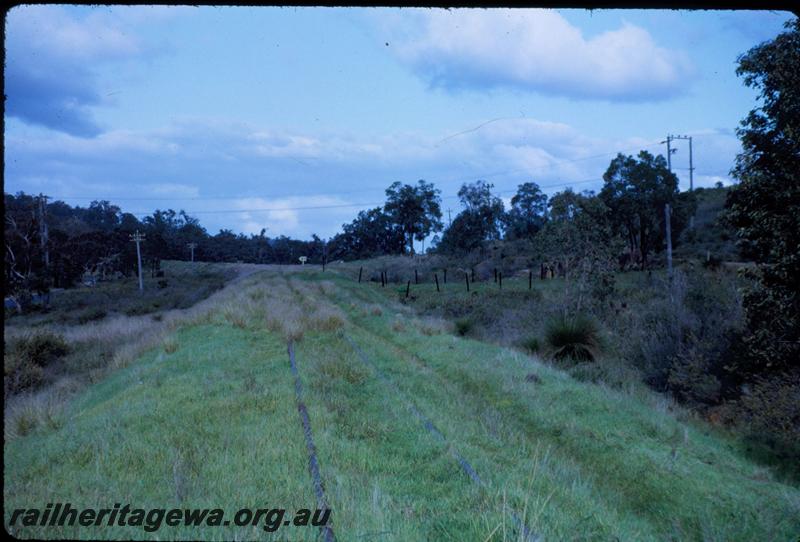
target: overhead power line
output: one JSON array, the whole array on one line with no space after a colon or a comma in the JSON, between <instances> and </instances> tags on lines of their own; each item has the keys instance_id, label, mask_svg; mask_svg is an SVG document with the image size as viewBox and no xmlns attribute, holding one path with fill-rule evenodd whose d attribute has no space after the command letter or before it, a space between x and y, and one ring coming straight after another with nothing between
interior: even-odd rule
<instances>
[{"instance_id":1,"label":"overhead power line","mask_svg":"<svg viewBox=\"0 0 800 542\"><path fill-rule=\"evenodd\" d=\"M228 196L201 196L179 197L127 197L105 196L65 196L52 196L52 199L90 200L127 201L205 201L251 199L269 199L286 198L286 195L250 195ZM434 179L429 181L440 184L520 173L532 175L553 169L551 166L541 168L519 168L472 174L442 179ZM549 166L565 163L573 163L639 150L661 145L661 141L653 142L622 150L571 159L557 159L551 160ZM324 194L314 194L315 197L372 192L385 189L376 187L377 188L345 191L328 192ZM563 186L570 183L554 185L555 186Z\"/></svg>"},{"instance_id":2,"label":"overhead power line","mask_svg":"<svg viewBox=\"0 0 800 542\"><path fill-rule=\"evenodd\" d=\"M242 209L205 210L189 211L185 211L187 215L208 214L243 213L315 210L342 208L353 208L379 206L385 205L383 200L379 202L369 202L297 207L281 207ZM603 178L593 178L584 180L555 184L545 185L541 185L540 188L554 188L581 184L601 182ZM151 211L137 211L129 213L136 216L149 216L154 213ZM515 193L518 190L515 188L511 189L498 190L493 193L497 194ZM457 195L442 196L443 200L459 198Z\"/></svg>"}]
</instances>

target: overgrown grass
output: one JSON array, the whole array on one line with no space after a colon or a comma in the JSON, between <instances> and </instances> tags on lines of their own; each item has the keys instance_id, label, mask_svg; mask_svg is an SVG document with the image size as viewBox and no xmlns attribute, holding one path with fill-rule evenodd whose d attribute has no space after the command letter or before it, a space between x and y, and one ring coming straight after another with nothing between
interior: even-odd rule
<instances>
[{"instance_id":1,"label":"overgrown grass","mask_svg":"<svg viewBox=\"0 0 800 542\"><path fill-rule=\"evenodd\" d=\"M545 540L791 540L800 529L800 490L777 481L770 470L747 461L738 442L709 428L660 396L636 388L627 392L584 382L521 353L484 342L457 337L443 320L420 318L411 307L391 299L379 286L316 271L256 274L207 302L193 319L175 320L167 335L80 395L54 424L39 423L5 443L4 495L7 526L11 509L58 501L99 508L119 501L145 507L223 507L229 514L242 507L315 508L286 349L287 340L293 340L336 536L342 540L520 540L509 515L512 508ZM273 535L256 528L171 528L151 533L116 527L53 530L35 527L11 530L18 537L233 539L317 539L317 530L286 527ZM470 482L451 453L454 448L479 472L484 488ZM435 424L448 442L438 441L408 410L409 402ZM363 363L344 336L354 339L372 364Z\"/></svg>"}]
</instances>

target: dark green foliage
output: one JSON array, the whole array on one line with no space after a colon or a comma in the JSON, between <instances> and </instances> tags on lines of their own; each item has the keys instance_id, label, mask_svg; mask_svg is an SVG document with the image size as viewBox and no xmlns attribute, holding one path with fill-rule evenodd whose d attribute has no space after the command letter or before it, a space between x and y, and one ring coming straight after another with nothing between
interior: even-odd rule
<instances>
[{"instance_id":1,"label":"dark green foliage","mask_svg":"<svg viewBox=\"0 0 800 542\"><path fill-rule=\"evenodd\" d=\"M402 254L405 249L405 239L403 230L393 221L391 217L379 207L358 213L357 218L350 223L342 226L343 231L332 238L328 248L331 259L355 259L368 258L388 254Z\"/></svg>"},{"instance_id":2,"label":"dark green foliage","mask_svg":"<svg viewBox=\"0 0 800 542\"><path fill-rule=\"evenodd\" d=\"M79 324L84 324L93 321L103 319L107 315L107 311L105 309L98 307L91 307L86 309L79 314L77 319Z\"/></svg>"},{"instance_id":3,"label":"dark green foliage","mask_svg":"<svg viewBox=\"0 0 800 542\"><path fill-rule=\"evenodd\" d=\"M464 336L470 333L474 326L474 322L468 318L460 318L455 321L455 329L458 335Z\"/></svg>"},{"instance_id":4,"label":"dark green foliage","mask_svg":"<svg viewBox=\"0 0 800 542\"><path fill-rule=\"evenodd\" d=\"M800 406L800 376L784 374L758 380L742 397L740 402L750 431L750 441L754 455L761 455L765 461L775 464L779 470L795 481L800 483Z\"/></svg>"},{"instance_id":5,"label":"dark green foliage","mask_svg":"<svg viewBox=\"0 0 800 542\"><path fill-rule=\"evenodd\" d=\"M387 200L383 210L392 219L393 223L398 225L406 238L412 255L414 251L413 240L422 241L432 232L442 230L440 202L440 190L434 188L432 183L428 183L423 180L419 180L416 186L410 185L404 185L399 182L393 183L386 191Z\"/></svg>"},{"instance_id":6,"label":"dark green foliage","mask_svg":"<svg viewBox=\"0 0 800 542\"><path fill-rule=\"evenodd\" d=\"M464 183L457 194L465 208L445 231L437 247L438 252L462 254L480 247L485 241L499 239L501 234L503 222L505 218L503 203L500 198L492 194L493 184L480 180L473 183Z\"/></svg>"},{"instance_id":7,"label":"dark green foliage","mask_svg":"<svg viewBox=\"0 0 800 542\"><path fill-rule=\"evenodd\" d=\"M559 361L571 360L576 361L592 361L596 359L600 351L600 341L599 330L593 320L583 315L568 317L561 317L551 320L548 324L545 331L545 339L550 357Z\"/></svg>"},{"instance_id":8,"label":"dark green foliage","mask_svg":"<svg viewBox=\"0 0 800 542\"><path fill-rule=\"evenodd\" d=\"M522 349L532 354L538 353L540 350L540 342L538 337L533 336L527 338L522 341L520 345Z\"/></svg>"},{"instance_id":9,"label":"dark green foliage","mask_svg":"<svg viewBox=\"0 0 800 542\"><path fill-rule=\"evenodd\" d=\"M541 256L541 260L550 263L565 280L568 292L562 305L571 312L580 313L596 302L604 303L614 292L614 281L613 272L616 266L615 257L622 244L613 232L608 209L600 199L591 192L579 194L567 189L550 198L549 219L534 241L534 252Z\"/></svg>"},{"instance_id":10,"label":"dark green foliage","mask_svg":"<svg viewBox=\"0 0 800 542\"><path fill-rule=\"evenodd\" d=\"M547 217L547 197L535 182L528 182L518 186L517 193L511 198L511 208L505 217L506 230L507 238L531 239L543 226Z\"/></svg>"},{"instance_id":11,"label":"dark green foliage","mask_svg":"<svg viewBox=\"0 0 800 542\"><path fill-rule=\"evenodd\" d=\"M744 323L738 291L742 283L734 274L708 271L698 267L686 271L677 269L670 289L667 280L657 279L650 288L643 289L637 285L636 291L625 291L630 308L621 312L615 319L617 328L614 339L623 358L640 371L645 382L659 391L669 391L683 401L699 406L713 405L735 393L736 387L725 368L735 355Z\"/></svg>"},{"instance_id":12,"label":"dark green foliage","mask_svg":"<svg viewBox=\"0 0 800 542\"><path fill-rule=\"evenodd\" d=\"M750 276L757 282L744 296L748 332L744 338L744 353L731 368L740 377L748 380L757 376L766 378L784 373L796 374L800 372L800 228L800 22L796 19L787 24L787 31L770 41L753 48L740 58L737 74L744 77L745 84L760 91L761 104L743 120L738 132L743 149L732 172L741 182L729 192L727 220L736 230L743 252L759 264L759 270Z\"/></svg>"},{"instance_id":13,"label":"dark green foliage","mask_svg":"<svg viewBox=\"0 0 800 542\"><path fill-rule=\"evenodd\" d=\"M690 193L678 193L678 177L670 172L663 156L654 156L642 150L637 157L618 155L611 163L604 176L605 184L599 195L610 211L609 216L616 230L626 241L631 254L636 253L643 267L647 267L647 258L650 253L662 249L665 237L665 204L670 204L672 208L671 223L673 243L677 240L690 215L694 212L694 199Z\"/></svg>"},{"instance_id":14,"label":"dark green foliage","mask_svg":"<svg viewBox=\"0 0 800 542\"><path fill-rule=\"evenodd\" d=\"M49 332L38 332L15 339L4 351L4 379L5 389L10 392L16 392L37 387L42 383L44 376L44 368L65 355L69 352L69 347L62 336Z\"/></svg>"}]
</instances>

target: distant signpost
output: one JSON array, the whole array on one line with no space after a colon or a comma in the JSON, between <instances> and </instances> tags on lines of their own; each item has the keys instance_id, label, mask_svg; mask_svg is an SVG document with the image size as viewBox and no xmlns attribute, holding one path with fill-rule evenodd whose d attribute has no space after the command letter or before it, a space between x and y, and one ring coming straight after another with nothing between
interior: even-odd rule
<instances>
[{"instance_id":1,"label":"distant signpost","mask_svg":"<svg viewBox=\"0 0 800 542\"><path fill-rule=\"evenodd\" d=\"M308 258L306 256L302 256L298 258L301 263L301 265L305 265L306 262Z\"/></svg>"}]
</instances>

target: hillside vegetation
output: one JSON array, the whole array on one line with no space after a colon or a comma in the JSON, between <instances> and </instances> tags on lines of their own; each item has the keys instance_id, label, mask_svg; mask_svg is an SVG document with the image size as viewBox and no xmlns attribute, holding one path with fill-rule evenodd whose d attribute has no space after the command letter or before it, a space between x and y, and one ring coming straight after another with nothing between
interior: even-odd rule
<instances>
[{"instance_id":1,"label":"hillside vegetation","mask_svg":"<svg viewBox=\"0 0 800 542\"><path fill-rule=\"evenodd\" d=\"M543 540L794 540L800 530L800 490L779 481L768 468L749 461L739 441L699 421L668 400L641 387L624 390L582 381L519 350L459 336L452 323L399 302L405 289L357 281L352 269L330 265L329 270L267 267L228 286L171 321L148 349L125 360L26 433L8 432L4 449L5 528L19 538L318 539L318 529L286 527L271 534L258 527L166 528L152 534L133 527L60 528L8 526L10 510L58 501L101 508L120 502L142 507L222 507L231 513L241 507L316 508L309 468L286 345L293 343L335 535L341 540L523 540L518 520ZM466 460L480 479L476 484L457 459Z\"/></svg>"}]
</instances>

